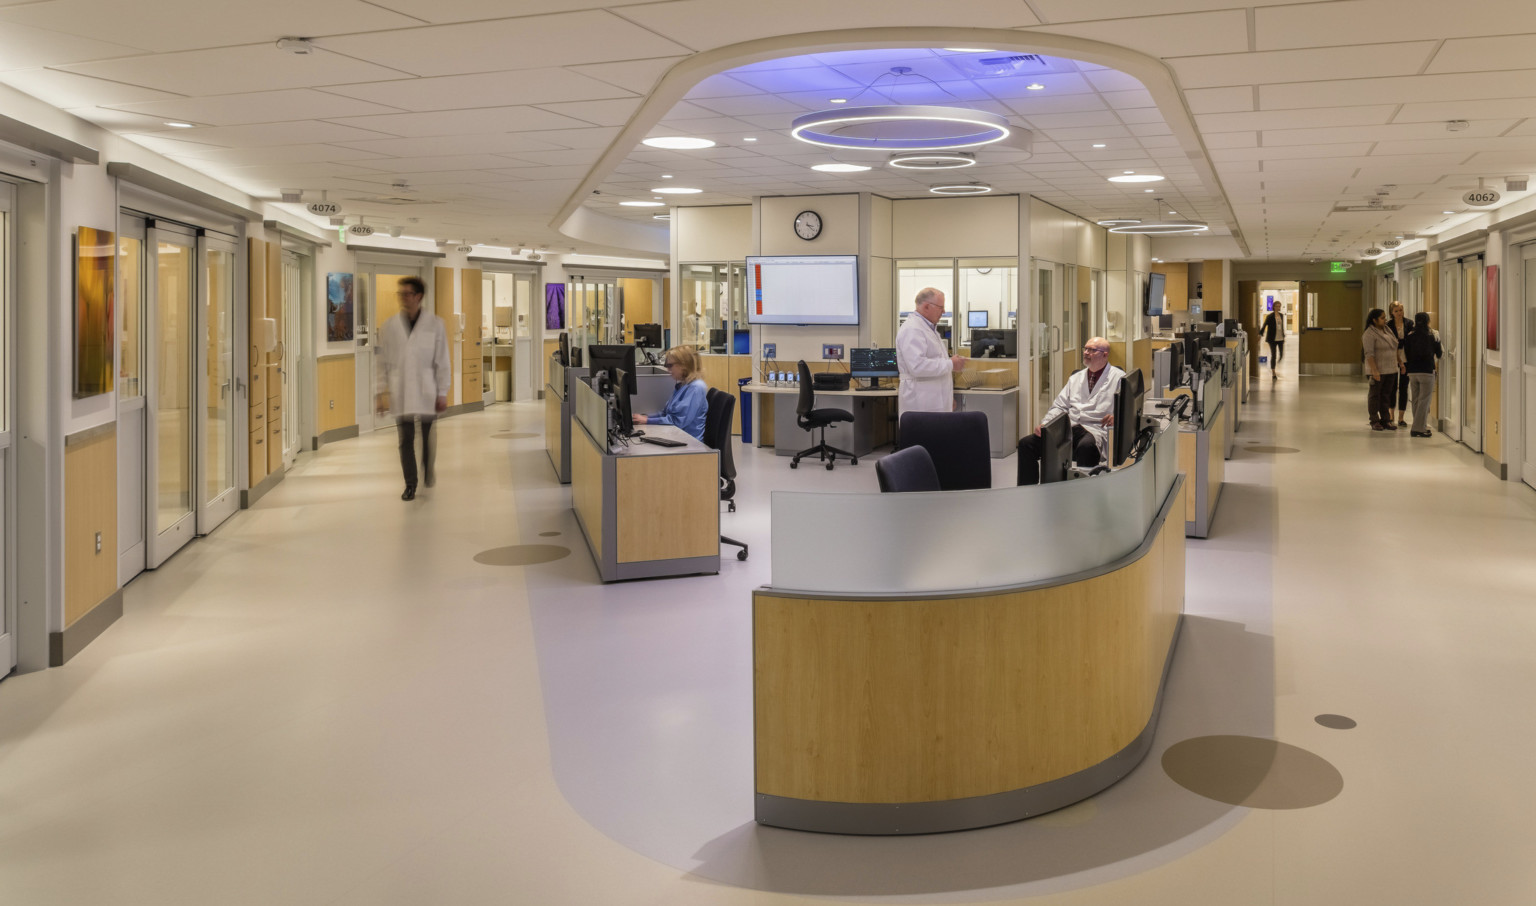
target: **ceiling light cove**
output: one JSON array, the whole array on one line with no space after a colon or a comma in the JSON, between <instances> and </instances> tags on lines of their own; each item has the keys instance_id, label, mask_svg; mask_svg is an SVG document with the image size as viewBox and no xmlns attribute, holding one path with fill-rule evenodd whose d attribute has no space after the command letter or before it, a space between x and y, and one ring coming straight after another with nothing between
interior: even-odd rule
<instances>
[{"instance_id":1,"label":"ceiling light cove","mask_svg":"<svg viewBox=\"0 0 1536 906\"><path fill-rule=\"evenodd\" d=\"M697 150L715 146L715 141L702 138L678 136L667 136L642 139L642 144L650 147L668 150Z\"/></svg>"},{"instance_id":2,"label":"ceiling light cove","mask_svg":"<svg viewBox=\"0 0 1536 906\"><path fill-rule=\"evenodd\" d=\"M1013 132L1005 118L988 112L956 107L913 105L884 105L820 111L798 117L792 122L791 136L801 141L826 147L868 150L950 150L983 146L1007 139Z\"/></svg>"},{"instance_id":3,"label":"ceiling light cove","mask_svg":"<svg viewBox=\"0 0 1536 906\"><path fill-rule=\"evenodd\" d=\"M989 193L993 190L989 184L973 182L974 183L939 185L930 187L929 192L934 194L945 195L977 195Z\"/></svg>"},{"instance_id":4,"label":"ceiling light cove","mask_svg":"<svg viewBox=\"0 0 1536 906\"><path fill-rule=\"evenodd\" d=\"M1141 223L1141 220L1133 218L1108 218L1095 221L1098 225L1106 227L1112 227L1126 225L1132 225Z\"/></svg>"},{"instance_id":5,"label":"ceiling light cove","mask_svg":"<svg viewBox=\"0 0 1536 906\"><path fill-rule=\"evenodd\" d=\"M656 214L651 216L653 220L666 221L670 221L672 215L668 214Z\"/></svg>"},{"instance_id":6,"label":"ceiling light cove","mask_svg":"<svg viewBox=\"0 0 1536 906\"><path fill-rule=\"evenodd\" d=\"M966 152L905 152L892 155L888 162L889 166L901 169L928 170L940 170L959 169L975 165L976 159L973 154Z\"/></svg>"},{"instance_id":7,"label":"ceiling light cove","mask_svg":"<svg viewBox=\"0 0 1536 906\"><path fill-rule=\"evenodd\" d=\"M697 194L702 193L703 189L677 186L665 186L667 187L653 188L651 191L658 194Z\"/></svg>"},{"instance_id":8,"label":"ceiling light cove","mask_svg":"<svg viewBox=\"0 0 1536 906\"><path fill-rule=\"evenodd\" d=\"M619 203L622 206L637 207L659 207L664 206L664 202L654 201L624 201Z\"/></svg>"},{"instance_id":9,"label":"ceiling light cove","mask_svg":"<svg viewBox=\"0 0 1536 906\"><path fill-rule=\"evenodd\" d=\"M1163 235L1204 232L1209 230L1209 224L1191 221L1155 221L1109 227L1109 232L1130 234Z\"/></svg>"},{"instance_id":10,"label":"ceiling light cove","mask_svg":"<svg viewBox=\"0 0 1536 906\"><path fill-rule=\"evenodd\" d=\"M1147 183L1165 180L1164 176L1152 174L1137 174L1129 172L1121 175L1109 177L1109 181L1119 183Z\"/></svg>"},{"instance_id":11,"label":"ceiling light cove","mask_svg":"<svg viewBox=\"0 0 1536 906\"><path fill-rule=\"evenodd\" d=\"M846 163L827 163L814 165L810 169L821 172L840 173L847 173L868 171L872 169L870 166Z\"/></svg>"}]
</instances>

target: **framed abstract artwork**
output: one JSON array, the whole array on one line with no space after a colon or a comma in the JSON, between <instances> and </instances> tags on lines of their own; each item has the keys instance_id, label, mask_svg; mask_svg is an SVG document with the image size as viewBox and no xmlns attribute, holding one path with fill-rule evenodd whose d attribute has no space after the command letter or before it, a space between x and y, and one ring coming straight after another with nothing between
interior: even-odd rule
<instances>
[{"instance_id":1,"label":"framed abstract artwork","mask_svg":"<svg viewBox=\"0 0 1536 906\"><path fill-rule=\"evenodd\" d=\"M74 372L73 397L79 399L113 392L115 371L113 332L116 261L116 238L113 232L79 226L76 235L76 250L74 324Z\"/></svg>"},{"instance_id":2,"label":"framed abstract artwork","mask_svg":"<svg viewBox=\"0 0 1536 906\"><path fill-rule=\"evenodd\" d=\"M1500 268L1496 265L1490 265L1486 267L1485 281L1487 344L1486 348L1491 351L1497 351L1499 347L1499 280Z\"/></svg>"},{"instance_id":3,"label":"framed abstract artwork","mask_svg":"<svg viewBox=\"0 0 1536 906\"><path fill-rule=\"evenodd\" d=\"M351 341L354 337L354 275L350 273L333 273L327 273L326 288L326 297L327 341Z\"/></svg>"}]
</instances>

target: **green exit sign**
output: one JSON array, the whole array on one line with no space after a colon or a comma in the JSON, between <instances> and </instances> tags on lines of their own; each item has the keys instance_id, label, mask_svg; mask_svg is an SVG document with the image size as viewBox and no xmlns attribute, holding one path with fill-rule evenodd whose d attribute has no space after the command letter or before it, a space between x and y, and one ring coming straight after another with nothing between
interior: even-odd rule
<instances>
[{"instance_id":1,"label":"green exit sign","mask_svg":"<svg viewBox=\"0 0 1536 906\"><path fill-rule=\"evenodd\" d=\"M1344 273L1348 270L1349 266L1346 262L1335 261L1330 263L1330 273Z\"/></svg>"}]
</instances>

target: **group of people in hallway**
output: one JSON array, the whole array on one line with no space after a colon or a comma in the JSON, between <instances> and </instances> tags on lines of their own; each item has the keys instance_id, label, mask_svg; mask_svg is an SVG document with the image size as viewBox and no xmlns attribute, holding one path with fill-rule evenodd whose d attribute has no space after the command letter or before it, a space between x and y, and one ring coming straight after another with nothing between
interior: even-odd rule
<instances>
[{"instance_id":1,"label":"group of people in hallway","mask_svg":"<svg viewBox=\"0 0 1536 906\"><path fill-rule=\"evenodd\" d=\"M1413 437L1429 437L1433 434L1428 428L1429 409L1442 348L1438 336L1431 327L1429 313L1419 312L1411 323L1406 320L1402 303L1393 300L1387 313L1378 308L1370 310L1362 337L1364 360L1370 380L1367 402L1371 428L1375 431L1387 431L1409 426L1405 420L1410 399L1413 407L1413 422L1410 432Z\"/></svg>"}]
</instances>

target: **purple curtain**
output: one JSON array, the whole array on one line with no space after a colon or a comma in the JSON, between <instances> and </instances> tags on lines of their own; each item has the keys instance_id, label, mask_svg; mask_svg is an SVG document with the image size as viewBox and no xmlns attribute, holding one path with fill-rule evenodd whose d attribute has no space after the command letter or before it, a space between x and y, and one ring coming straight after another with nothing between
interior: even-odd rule
<instances>
[{"instance_id":1,"label":"purple curtain","mask_svg":"<svg viewBox=\"0 0 1536 906\"><path fill-rule=\"evenodd\" d=\"M559 330L564 328L565 290L564 284L548 284L546 288L546 329L553 330Z\"/></svg>"}]
</instances>

